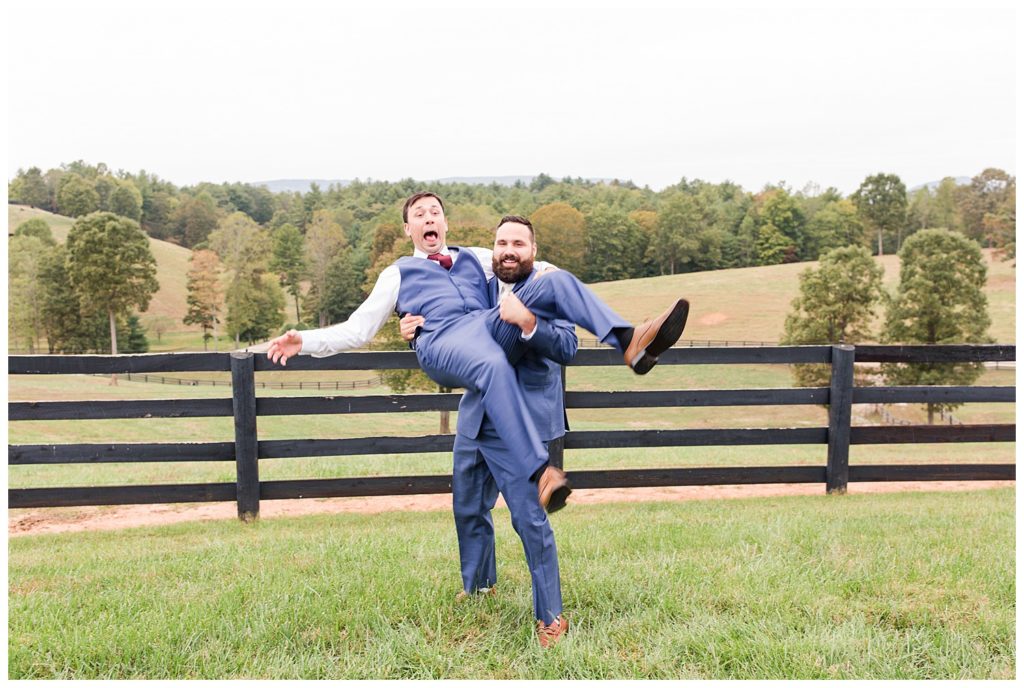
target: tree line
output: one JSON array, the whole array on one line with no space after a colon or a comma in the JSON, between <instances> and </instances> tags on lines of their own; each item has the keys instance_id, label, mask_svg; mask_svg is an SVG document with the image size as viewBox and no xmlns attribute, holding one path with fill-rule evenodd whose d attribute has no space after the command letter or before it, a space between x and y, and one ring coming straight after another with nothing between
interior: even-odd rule
<instances>
[{"instance_id":1,"label":"tree line","mask_svg":"<svg viewBox=\"0 0 1024 688\"><path fill-rule=\"evenodd\" d=\"M322 189L314 184L307 193L279 192L236 182L179 187L144 171L132 174L78 161L45 172L35 167L20 171L9 183L9 200L83 219L102 212L134 222L145 234L193 249L186 323L201 326L208 341L221 327L238 342L260 341L288 326L315 327L345 319L368 292L381 269L408 250L400 215L402 200L427 186L445 198L450 244L490 246L496 221L506 212L529 216L535 227L541 257L594 282L726 268L815 260L837 247L859 246L879 254L897 251L915 232L940 226L1014 256L1015 177L990 167L960 186L951 177L908 193L897 175L879 174L867 177L856 192L846 198L833 188L822 190L812 184L796 192L781 182L750 193L732 182L714 183L686 179L659 191L618 180L602 183L540 174L529 183L488 184L355 181ZM21 260L10 278L25 280L37 258ZM91 349L106 348L95 338Z\"/></svg>"},{"instance_id":2,"label":"tree line","mask_svg":"<svg viewBox=\"0 0 1024 688\"><path fill-rule=\"evenodd\" d=\"M882 286L883 269L863 246L850 246L831 250L822 257L817 268L808 268L800 274L800 295L793 300L784 328L783 344L853 344L871 340L895 344L925 344L990 343L988 305L984 290L988 272L978 243L959 233L944 229L922 229L905 241L899 251L900 277L895 295L890 296ZM891 385L972 385L983 372L982 363L936 363L932 364L882 364L880 374ZM809 364L793 366L797 386L829 386L830 366ZM856 373L859 386L870 386L880 371L861 368ZM926 404L930 424L937 410L952 410L962 404ZM880 332L874 333L871 326L878 311L885 312Z\"/></svg>"}]
</instances>

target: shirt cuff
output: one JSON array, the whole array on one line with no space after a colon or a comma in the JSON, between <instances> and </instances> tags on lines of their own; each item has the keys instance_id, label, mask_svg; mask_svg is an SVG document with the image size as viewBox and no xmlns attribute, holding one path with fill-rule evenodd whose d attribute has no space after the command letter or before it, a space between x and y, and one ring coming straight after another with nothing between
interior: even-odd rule
<instances>
[{"instance_id":1,"label":"shirt cuff","mask_svg":"<svg viewBox=\"0 0 1024 688\"><path fill-rule=\"evenodd\" d=\"M520 337L521 341L528 341L533 338L537 331L538 327L538 323L535 321L535 325L532 331L528 334L521 334Z\"/></svg>"},{"instance_id":2,"label":"shirt cuff","mask_svg":"<svg viewBox=\"0 0 1024 688\"><path fill-rule=\"evenodd\" d=\"M321 338L316 335L312 331L300 332L302 339L302 343L299 354L311 354L315 353L319 350L321 343Z\"/></svg>"}]
</instances>

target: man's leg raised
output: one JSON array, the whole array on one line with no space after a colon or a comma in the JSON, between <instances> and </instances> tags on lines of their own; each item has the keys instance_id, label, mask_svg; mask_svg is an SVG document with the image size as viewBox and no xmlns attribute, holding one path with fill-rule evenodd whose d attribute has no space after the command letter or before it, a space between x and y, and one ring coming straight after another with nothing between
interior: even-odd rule
<instances>
[{"instance_id":1,"label":"man's leg raised","mask_svg":"<svg viewBox=\"0 0 1024 688\"><path fill-rule=\"evenodd\" d=\"M678 340L685 326L689 308L687 300L679 299L658 317L635 328L606 304L575 276L566 271L558 270L546 274L525 284L516 294L526 307L540 318L569 320L594 333L601 341L614 347L624 354L626 364L639 374L645 374L656 364L658 356ZM492 315L490 322L495 340L503 343L510 339L507 328L514 327Z\"/></svg>"}]
</instances>

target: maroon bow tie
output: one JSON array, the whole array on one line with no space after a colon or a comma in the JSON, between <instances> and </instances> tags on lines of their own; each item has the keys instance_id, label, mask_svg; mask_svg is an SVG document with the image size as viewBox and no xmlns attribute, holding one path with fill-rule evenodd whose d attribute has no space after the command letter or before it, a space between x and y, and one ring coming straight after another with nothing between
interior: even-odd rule
<instances>
[{"instance_id":1,"label":"maroon bow tie","mask_svg":"<svg viewBox=\"0 0 1024 688\"><path fill-rule=\"evenodd\" d=\"M428 259L438 263L447 270L450 270L453 264L453 261L450 255L446 255L439 253L427 255Z\"/></svg>"}]
</instances>

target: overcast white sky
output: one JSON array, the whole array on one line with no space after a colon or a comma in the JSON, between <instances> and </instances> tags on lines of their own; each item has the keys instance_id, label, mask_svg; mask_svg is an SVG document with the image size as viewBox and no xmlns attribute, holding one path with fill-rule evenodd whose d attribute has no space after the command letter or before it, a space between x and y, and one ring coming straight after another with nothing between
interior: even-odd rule
<instances>
[{"instance_id":1,"label":"overcast white sky","mask_svg":"<svg viewBox=\"0 0 1024 688\"><path fill-rule=\"evenodd\" d=\"M628 178L659 190L683 177L735 181L750 191L783 180L798 190L810 181L852 193L867 174L898 173L908 187L947 176L971 176L992 165L1016 174L1016 14L1009 4L912 3L800 8L783 4L643 8L630 4L443 8L377 2L362 8L311 2L59 2L34 0L8 8L8 175L33 164L44 169L77 159L133 171L145 169L177 184L293 178L387 179L524 174Z\"/></svg>"}]
</instances>

